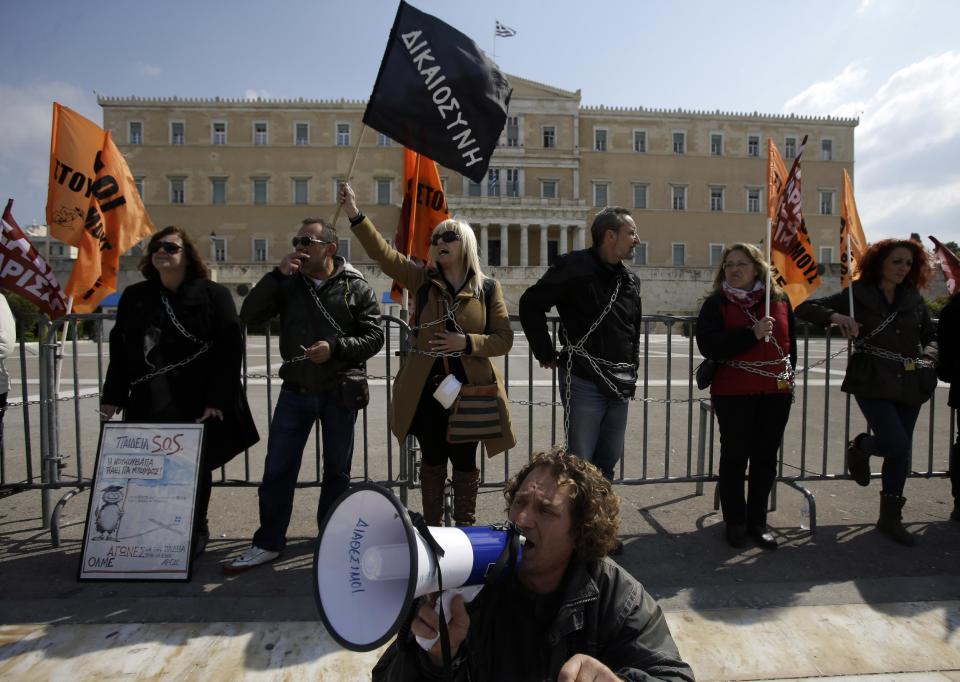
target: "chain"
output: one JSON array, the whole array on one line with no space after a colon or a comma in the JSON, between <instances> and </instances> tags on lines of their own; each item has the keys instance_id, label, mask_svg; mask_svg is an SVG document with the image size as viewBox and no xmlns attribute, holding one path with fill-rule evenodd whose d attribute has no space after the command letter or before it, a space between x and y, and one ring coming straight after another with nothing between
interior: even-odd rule
<instances>
[{"instance_id":1,"label":"chain","mask_svg":"<svg viewBox=\"0 0 960 682\"><path fill-rule=\"evenodd\" d=\"M167 314L174 326L183 336L194 343L202 346L197 352L178 362L163 367L157 370L144 375L130 382L131 388L144 382L172 371L188 364L209 350L211 346L210 342L202 341L187 331L174 314L172 307L164 294L161 294L161 300L165 308Z\"/></svg>"},{"instance_id":2,"label":"chain","mask_svg":"<svg viewBox=\"0 0 960 682\"><path fill-rule=\"evenodd\" d=\"M774 379L778 382L778 388L781 381L785 382L792 391L795 385L795 375L789 360L775 336L771 334L769 338L780 357L778 359L750 361L729 360L721 361L722 364L756 375ZM741 306L743 311L755 326L759 321L751 310ZM762 367L783 365L783 372L773 372L762 369Z\"/></svg>"},{"instance_id":3,"label":"chain","mask_svg":"<svg viewBox=\"0 0 960 682\"><path fill-rule=\"evenodd\" d=\"M931 368L935 367L935 363L931 360L927 360L917 357L908 357L868 343L867 340L871 338L890 324L897 315L896 311L889 316L868 335L862 339L853 341L854 352L864 353L899 363L908 371L917 367L924 368Z\"/></svg>"},{"instance_id":4,"label":"chain","mask_svg":"<svg viewBox=\"0 0 960 682\"><path fill-rule=\"evenodd\" d=\"M455 316L460 307L460 300L455 301L452 307L449 303L446 298L442 298L443 303L446 310L444 315L433 321L411 327L409 331L412 335L415 332L445 323L449 319L452 323L456 332L466 335L457 321ZM460 357L464 355L464 351L435 351L419 349L412 345L410 345L410 352L434 358L445 357Z\"/></svg>"}]
</instances>

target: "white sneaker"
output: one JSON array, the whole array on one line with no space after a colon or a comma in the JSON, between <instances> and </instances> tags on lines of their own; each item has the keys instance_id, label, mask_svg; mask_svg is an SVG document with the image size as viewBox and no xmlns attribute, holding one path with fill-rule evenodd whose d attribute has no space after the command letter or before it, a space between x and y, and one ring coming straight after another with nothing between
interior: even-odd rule
<instances>
[{"instance_id":1,"label":"white sneaker","mask_svg":"<svg viewBox=\"0 0 960 682\"><path fill-rule=\"evenodd\" d=\"M239 573L274 560L279 556L279 552L268 550L252 545L229 564L225 564L223 570L228 573Z\"/></svg>"}]
</instances>

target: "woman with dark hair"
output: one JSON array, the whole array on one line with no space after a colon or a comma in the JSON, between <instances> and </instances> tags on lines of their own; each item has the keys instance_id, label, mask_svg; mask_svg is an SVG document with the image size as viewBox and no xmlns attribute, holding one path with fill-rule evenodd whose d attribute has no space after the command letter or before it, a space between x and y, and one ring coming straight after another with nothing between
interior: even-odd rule
<instances>
[{"instance_id":1,"label":"woman with dark hair","mask_svg":"<svg viewBox=\"0 0 960 682\"><path fill-rule=\"evenodd\" d=\"M878 529L901 545L914 546L917 539L902 525L903 492L908 472L914 427L922 404L929 399L937 384L936 369L937 354L936 329L920 292L927 285L931 273L927 254L920 243L888 238L870 246L858 265L859 278L852 283L853 316L850 315L850 292L846 289L832 296L803 303L797 310L798 317L823 326L838 325L844 335L855 339L841 390L853 394L873 434L861 433L849 443L846 452L846 464L852 478L861 486L868 486L871 478L870 456L883 457L882 484Z\"/></svg>"},{"instance_id":2,"label":"woman with dark hair","mask_svg":"<svg viewBox=\"0 0 960 682\"><path fill-rule=\"evenodd\" d=\"M766 524L769 495L776 478L778 452L791 407L796 350L793 312L788 299L775 283L771 282L770 315L765 315L766 284L769 267L759 250L751 244L734 244L724 250L712 293L703 303L697 321L696 336L700 353L718 364L710 386L712 404L721 433L721 452L719 468L720 497L727 542L735 548L744 547L748 535L763 549L777 549L777 543ZM744 481L749 463L748 495L744 501Z\"/></svg>"},{"instance_id":3,"label":"woman with dark hair","mask_svg":"<svg viewBox=\"0 0 960 682\"><path fill-rule=\"evenodd\" d=\"M110 334L110 361L102 392L101 415L105 421L122 410L125 422L202 422L206 423L203 460L200 472L193 549L194 558L204 552L209 536L207 513L212 483L212 472L260 439L239 380L243 348L241 326L232 297L226 288L210 280L206 267L189 235L178 227L169 226L151 236L139 268L147 280L127 287L120 298L115 324Z\"/></svg>"}]
</instances>

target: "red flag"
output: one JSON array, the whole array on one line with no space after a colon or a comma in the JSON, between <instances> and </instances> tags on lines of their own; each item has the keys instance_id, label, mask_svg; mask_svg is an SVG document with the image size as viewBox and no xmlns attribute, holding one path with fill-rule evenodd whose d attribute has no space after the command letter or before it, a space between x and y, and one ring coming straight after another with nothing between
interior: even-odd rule
<instances>
[{"instance_id":1,"label":"red flag","mask_svg":"<svg viewBox=\"0 0 960 682\"><path fill-rule=\"evenodd\" d=\"M960 282L960 259L952 250L948 248L933 236L928 237L935 244L934 254L939 260L945 278L948 291L951 295L957 293Z\"/></svg>"},{"instance_id":2,"label":"red flag","mask_svg":"<svg viewBox=\"0 0 960 682\"><path fill-rule=\"evenodd\" d=\"M449 214L437 165L433 160L405 148L404 163L404 196L401 214L394 240L394 248L414 261L425 263L429 256L430 236L436 225L448 218ZM399 304L402 296L402 287L394 281L391 291L391 297Z\"/></svg>"},{"instance_id":3,"label":"red flag","mask_svg":"<svg viewBox=\"0 0 960 682\"><path fill-rule=\"evenodd\" d=\"M12 216L12 198L7 203L2 216L2 235L0 235L0 287L17 294L36 304L41 310L52 319L62 317L66 312L66 299L63 290L51 268L29 241Z\"/></svg>"},{"instance_id":4,"label":"red flag","mask_svg":"<svg viewBox=\"0 0 960 682\"><path fill-rule=\"evenodd\" d=\"M794 308L808 298L821 284L818 265L813 253L812 244L804 222L801 205L801 179L800 160L807 137L805 136L789 173L784 177L785 166L772 140L768 139L768 217L772 219L771 250L771 276L788 296Z\"/></svg>"}]
</instances>

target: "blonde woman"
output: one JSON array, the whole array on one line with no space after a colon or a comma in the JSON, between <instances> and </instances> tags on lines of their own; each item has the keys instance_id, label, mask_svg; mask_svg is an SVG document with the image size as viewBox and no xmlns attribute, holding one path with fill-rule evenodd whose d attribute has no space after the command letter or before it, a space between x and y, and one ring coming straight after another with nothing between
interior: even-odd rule
<instances>
[{"instance_id":1,"label":"blonde woman","mask_svg":"<svg viewBox=\"0 0 960 682\"><path fill-rule=\"evenodd\" d=\"M737 548L744 547L748 535L763 549L776 549L778 544L766 525L768 498L776 477L777 454L792 403L793 369L796 364L796 341L793 312L787 297L772 282L770 316L765 315L766 282L769 267L756 247L749 244L735 244L724 249L712 293L704 302L698 316L696 338L701 354L719 363L710 387L711 400L721 433L721 452L719 470L720 499L728 544ZM744 479L749 465L747 496L744 501Z\"/></svg>"},{"instance_id":2,"label":"blonde woman","mask_svg":"<svg viewBox=\"0 0 960 682\"><path fill-rule=\"evenodd\" d=\"M448 459L451 464L454 493L453 517L457 525L472 525L476 519L476 497L480 479L476 459L477 442L447 442L448 412L432 395L449 373L463 384L497 384L500 398L500 437L484 441L488 456L496 455L515 445L503 382L489 358L508 354L514 339L500 285L481 271L475 234L466 221L446 219L433 229L428 265L422 268L391 247L358 208L352 186L341 184L338 199L351 223L351 228L370 257L379 264L384 273L415 294L416 333L411 339L412 353L399 371L394 386L390 429L401 442L409 434L416 436L421 448L421 487L424 517L429 525L441 525L442 501Z\"/></svg>"}]
</instances>

